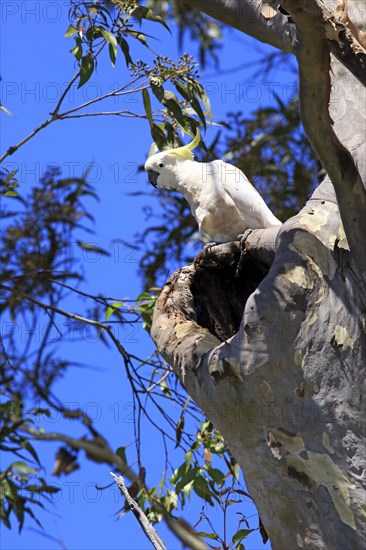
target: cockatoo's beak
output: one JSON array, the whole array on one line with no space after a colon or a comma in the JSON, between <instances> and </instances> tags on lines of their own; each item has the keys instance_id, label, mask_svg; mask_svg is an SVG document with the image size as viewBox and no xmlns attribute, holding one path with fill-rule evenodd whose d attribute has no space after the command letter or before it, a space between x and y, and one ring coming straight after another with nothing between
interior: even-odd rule
<instances>
[{"instance_id":1,"label":"cockatoo's beak","mask_svg":"<svg viewBox=\"0 0 366 550\"><path fill-rule=\"evenodd\" d=\"M157 185L157 180L160 174L157 172L152 170L148 170L148 177L150 184L152 184L156 189Z\"/></svg>"}]
</instances>

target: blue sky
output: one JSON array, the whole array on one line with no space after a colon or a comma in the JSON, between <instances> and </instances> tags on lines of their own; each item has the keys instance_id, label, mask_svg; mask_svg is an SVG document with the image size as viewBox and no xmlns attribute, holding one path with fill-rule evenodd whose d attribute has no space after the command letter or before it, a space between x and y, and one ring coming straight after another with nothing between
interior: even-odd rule
<instances>
[{"instance_id":1,"label":"blue sky","mask_svg":"<svg viewBox=\"0 0 366 550\"><path fill-rule=\"evenodd\" d=\"M91 200L88 204L96 220L96 237L90 240L112 252L109 258L77 252L86 274L86 284L83 290L123 299L136 297L143 287L137 272L141 253L112 241L118 239L136 245L136 233L148 226L143 210L147 197L129 196L130 192L150 190L145 174L137 171L137 167L144 163L152 141L146 121L107 117L54 122L3 163L6 169L19 169L20 193L26 194L50 163L60 165L64 177L78 176L89 167L89 180L95 187L101 199L98 204ZM15 115L11 117L2 113L1 152L19 141L45 120L54 108L62 90L76 70L73 56L69 52L74 42L63 37L68 26L67 1L2 1L1 6L1 102ZM124 502L114 487L98 493L94 485L104 486L110 483L109 468L82 460L82 468L72 475L56 479L51 477L55 451L60 444L45 443L37 446L45 465L45 475L62 489L53 502L39 517L54 540L36 533L37 525L27 522L21 535L1 527L2 550L34 550L66 548L70 550L115 549L137 550L148 549L150 545L131 513L118 522L114 515ZM100 344L92 333L84 332L81 342L62 342L62 353L89 367L72 369L57 383L56 390L66 403L81 408L96 420L96 427L115 447L133 444L133 426L131 393L118 354ZM274 73L264 82L255 81L249 69L221 75L212 65L200 74L211 101L213 113L219 121L229 111L242 110L246 115L259 107L274 104L273 90L285 97L294 94L294 73ZM74 86L66 105L71 108L128 81L124 60L120 54L115 69L105 56L90 80L80 91ZM257 42L231 30L226 32L220 56L221 69L227 70L259 57ZM142 452L148 471L147 484L152 485L158 482L165 463L161 443L146 424ZM154 350L153 344L141 326L120 329L118 336L131 353L146 356ZM175 58L179 56L175 31L171 35L159 25L150 25L145 29L159 38L153 45L156 52ZM53 416L45 425L46 429L81 436L80 426ZM144 112L139 93L117 101L112 107ZM201 503L190 503L182 514L192 524L198 519ZM170 550L181 546L162 524L157 529ZM256 532L245 540L246 550L258 550L264 547ZM217 525L222 523L221 511L207 506L205 511ZM150 57L148 51L137 44L132 52L134 59ZM195 55L197 47L187 39L183 50ZM247 504L240 510L249 516L255 514L254 508ZM82 304L70 302L70 308L83 315ZM208 142L213 139L216 129L207 129ZM158 202L151 198L150 204L159 215ZM184 460L176 451L177 465ZM235 533L235 523L230 523Z\"/></svg>"}]
</instances>

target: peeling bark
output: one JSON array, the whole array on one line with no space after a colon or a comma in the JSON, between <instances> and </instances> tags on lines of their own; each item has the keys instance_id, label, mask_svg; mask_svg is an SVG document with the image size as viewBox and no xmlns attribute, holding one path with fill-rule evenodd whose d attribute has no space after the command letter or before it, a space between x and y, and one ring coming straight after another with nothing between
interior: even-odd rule
<instances>
[{"instance_id":1,"label":"peeling bark","mask_svg":"<svg viewBox=\"0 0 366 550\"><path fill-rule=\"evenodd\" d=\"M276 234L268 230L255 230L241 242L226 243L199 254L193 264L173 274L156 303L151 334L163 356L170 363L192 397L220 431L242 468L249 491L256 504L274 550L291 550L295 548L332 550L359 549L366 547L366 421L365 406L366 384L365 370L366 346L366 286L364 275L366 209L363 196L364 188L358 177L366 168L365 127L365 103L361 84L340 62L332 60L330 85L328 48L317 52L313 49L327 44L321 21L301 19L310 3L285 1L286 10L293 12L300 38L297 49L305 94L313 94L317 83L319 96L313 96L313 106L306 97L302 107L306 128L333 182L327 177L299 213L284 224ZM364 2L356 0L350 6L350 16L357 26L366 9ZM309 45L311 25L317 34ZM320 58L322 64L314 69L313 63ZM331 90L329 111L326 96Z\"/></svg>"}]
</instances>

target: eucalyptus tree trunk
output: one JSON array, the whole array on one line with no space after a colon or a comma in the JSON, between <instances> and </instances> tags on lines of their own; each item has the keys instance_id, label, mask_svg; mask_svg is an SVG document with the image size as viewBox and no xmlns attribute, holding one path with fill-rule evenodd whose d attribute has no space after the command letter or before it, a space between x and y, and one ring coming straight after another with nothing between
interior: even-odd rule
<instances>
[{"instance_id":1,"label":"eucalyptus tree trunk","mask_svg":"<svg viewBox=\"0 0 366 550\"><path fill-rule=\"evenodd\" d=\"M363 0L349 2L347 15L345 2L340 2L336 10L334 2L309 0L284 0L278 12L278 3L272 1L273 13L259 1L211 0L207 2L191 2L214 17L275 46L295 53L299 66L301 116L306 132L328 175L299 213L277 229L255 230L242 240L217 246L198 255L193 264L174 273L164 288L155 308L152 335L161 353L173 367L189 393L219 430L242 468L250 494L254 500L274 550L296 549L360 549L366 547L366 449L365 445L366 287L366 195L362 177L366 168L364 72L366 55L361 25L365 19L366 7Z\"/></svg>"}]
</instances>

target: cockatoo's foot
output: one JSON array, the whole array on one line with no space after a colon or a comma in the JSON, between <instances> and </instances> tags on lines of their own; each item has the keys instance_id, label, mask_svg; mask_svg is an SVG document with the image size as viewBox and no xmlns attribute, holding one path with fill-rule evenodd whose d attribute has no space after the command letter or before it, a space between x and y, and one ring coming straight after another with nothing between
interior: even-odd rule
<instances>
[{"instance_id":1,"label":"cockatoo's foot","mask_svg":"<svg viewBox=\"0 0 366 550\"><path fill-rule=\"evenodd\" d=\"M218 243L214 241L208 243L206 243L203 248L203 252L207 253L208 252L210 251L212 247L216 246L221 243Z\"/></svg>"},{"instance_id":2,"label":"cockatoo's foot","mask_svg":"<svg viewBox=\"0 0 366 550\"><path fill-rule=\"evenodd\" d=\"M210 256L215 254L212 249L220 243L219 243L212 241L213 242L206 243L203 247L201 251L199 252L195 258L194 263L198 262L199 263L204 258L206 259L212 257Z\"/></svg>"},{"instance_id":3,"label":"cockatoo's foot","mask_svg":"<svg viewBox=\"0 0 366 550\"><path fill-rule=\"evenodd\" d=\"M242 248L244 247L246 240L248 237L253 231L253 229L247 229L243 234L239 234L237 237L237 240L239 240Z\"/></svg>"}]
</instances>

